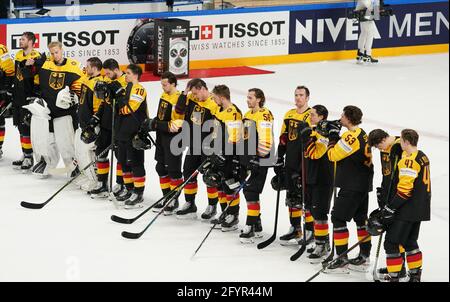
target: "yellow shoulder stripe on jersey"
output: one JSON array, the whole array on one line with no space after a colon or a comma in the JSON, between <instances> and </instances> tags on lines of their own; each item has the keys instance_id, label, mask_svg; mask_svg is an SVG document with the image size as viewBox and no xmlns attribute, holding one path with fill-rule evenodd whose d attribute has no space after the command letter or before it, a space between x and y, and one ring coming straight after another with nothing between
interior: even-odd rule
<instances>
[{"instance_id":1,"label":"yellow shoulder stripe on jersey","mask_svg":"<svg viewBox=\"0 0 450 302\"><path fill-rule=\"evenodd\" d=\"M351 155L359 150L360 146L359 142L358 137L361 132L361 128L358 128L354 131L346 131L341 137L341 138L335 146L331 147L328 151L329 160L334 162L342 160Z\"/></svg>"},{"instance_id":2,"label":"yellow shoulder stripe on jersey","mask_svg":"<svg viewBox=\"0 0 450 302\"><path fill-rule=\"evenodd\" d=\"M322 158L326 153L327 152L329 140L326 138L322 136L315 131L314 130L310 137L314 137L317 139L316 140L309 144L306 151L306 156L313 160Z\"/></svg>"},{"instance_id":3,"label":"yellow shoulder stripe on jersey","mask_svg":"<svg viewBox=\"0 0 450 302\"><path fill-rule=\"evenodd\" d=\"M397 194L403 198L406 199L412 196L412 191L413 193L415 179L417 178L421 170L421 166L416 159L418 152L413 153L408 157L405 151L402 158L398 164L399 177L399 181L397 187Z\"/></svg>"},{"instance_id":4,"label":"yellow shoulder stripe on jersey","mask_svg":"<svg viewBox=\"0 0 450 302\"><path fill-rule=\"evenodd\" d=\"M147 93L144 87L138 83L138 84L133 85L132 88L128 102L128 105L121 108L120 113L123 115L127 115L133 113L130 111L136 112L144 101L146 100Z\"/></svg>"},{"instance_id":5,"label":"yellow shoulder stripe on jersey","mask_svg":"<svg viewBox=\"0 0 450 302\"><path fill-rule=\"evenodd\" d=\"M15 70L15 66L13 61L7 49L7 48L0 44L0 70L2 70L8 77L13 76L14 76Z\"/></svg>"}]
</instances>

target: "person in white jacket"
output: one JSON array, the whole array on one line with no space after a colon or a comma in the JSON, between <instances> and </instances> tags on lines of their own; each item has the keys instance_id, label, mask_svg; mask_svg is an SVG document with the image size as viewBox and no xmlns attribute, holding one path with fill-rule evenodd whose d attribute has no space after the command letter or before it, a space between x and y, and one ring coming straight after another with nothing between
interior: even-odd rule
<instances>
[{"instance_id":1,"label":"person in white jacket","mask_svg":"<svg viewBox=\"0 0 450 302\"><path fill-rule=\"evenodd\" d=\"M371 63L378 63L378 60L372 57L372 48L373 42L377 29L375 23L375 18L380 15L378 11L380 4L380 0L358 0L357 5L355 10L359 13L360 34L359 36L358 45L357 62L360 63L364 62Z\"/></svg>"}]
</instances>

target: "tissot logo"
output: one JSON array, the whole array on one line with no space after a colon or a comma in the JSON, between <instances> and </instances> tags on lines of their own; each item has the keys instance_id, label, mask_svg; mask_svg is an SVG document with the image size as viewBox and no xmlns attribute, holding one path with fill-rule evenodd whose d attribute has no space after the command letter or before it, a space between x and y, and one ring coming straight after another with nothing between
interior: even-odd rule
<instances>
[{"instance_id":1,"label":"tissot logo","mask_svg":"<svg viewBox=\"0 0 450 302\"><path fill-rule=\"evenodd\" d=\"M247 24L246 23L224 24L193 26L191 28L191 40L208 40L215 39L238 38L255 37L259 36L266 37L272 35L281 35L282 28L287 23L284 21L266 21L261 23L252 22Z\"/></svg>"},{"instance_id":2,"label":"tissot logo","mask_svg":"<svg viewBox=\"0 0 450 302\"><path fill-rule=\"evenodd\" d=\"M213 26L211 25L207 25L205 26L201 26L200 29L200 38L203 40L212 39L213 37Z\"/></svg>"},{"instance_id":3,"label":"tissot logo","mask_svg":"<svg viewBox=\"0 0 450 302\"><path fill-rule=\"evenodd\" d=\"M12 35L11 38L11 49L14 50L20 49L20 39L22 36L22 34L18 34L16 35ZM36 33L35 32L36 41L34 45L34 48L40 48L40 34Z\"/></svg>"},{"instance_id":4,"label":"tissot logo","mask_svg":"<svg viewBox=\"0 0 450 302\"><path fill-rule=\"evenodd\" d=\"M117 41L116 38L120 31L118 30L110 30L102 31L98 30L93 32L84 31L78 32L59 32L34 34L38 37L38 44L34 46L39 49L39 44L46 45L53 41L61 41L65 47L84 46L88 46L92 45L99 46L107 43L110 45L115 45ZM19 41L22 34L16 34L11 36L11 41L12 49L19 49Z\"/></svg>"}]
</instances>

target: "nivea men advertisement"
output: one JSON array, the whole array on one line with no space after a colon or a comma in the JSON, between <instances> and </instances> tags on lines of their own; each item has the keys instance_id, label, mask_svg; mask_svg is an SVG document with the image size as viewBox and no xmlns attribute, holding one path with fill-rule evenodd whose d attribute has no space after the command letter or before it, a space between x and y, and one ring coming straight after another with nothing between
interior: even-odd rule
<instances>
[{"instance_id":1,"label":"nivea men advertisement","mask_svg":"<svg viewBox=\"0 0 450 302\"><path fill-rule=\"evenodd\" d=\"M381 16L375 22L377 30L374 48L395 47L449 43L449 20L448 2L429 2L427 3L393 5L389 7L393 14L389 16ZM291 11L290 16L289 54L294 54L314 52L335 51L351 49L356 49L359 32L359 23L354 19L347 18L351 8L312 10Z\"/></svg>"}]
</instances>

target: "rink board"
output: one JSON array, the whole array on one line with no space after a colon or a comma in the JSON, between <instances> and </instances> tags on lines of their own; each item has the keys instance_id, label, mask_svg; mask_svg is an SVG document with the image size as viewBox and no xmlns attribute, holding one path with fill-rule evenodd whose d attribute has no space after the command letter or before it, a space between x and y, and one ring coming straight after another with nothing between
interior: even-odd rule
<instances>
[{"instance_id":1,"label":"rink board","mask_svg":"<svg viewBox=\"0 0 450 302\"><path fill-rule=\"evenodd\" d=\"M24 31L34 31L38 37L37 48L41 51L47 51L46 46L50 41L59 40L63 43L66 56L84 62L90 57L113 57L123 65L129 64L127 45L130 35L140 21L152 18L182 18L191 21L191 69L212 68L346 59L353 58L357 47L359 25L346 17L353 8L353 2L343 3L322 4L208 11L122 15L86 16L79 17L75 16L32 19L23 19L0 21L0 43L5 44L11 51L12 57L19 50L18 41ZM403 1L386 1L394 11L394 16L382 18L376 22L378 32L374 42L375 56L389 56L448 52L449 33L448 16L448 1L438 0L417 0Z\"/></svg>"}]
</instances>

